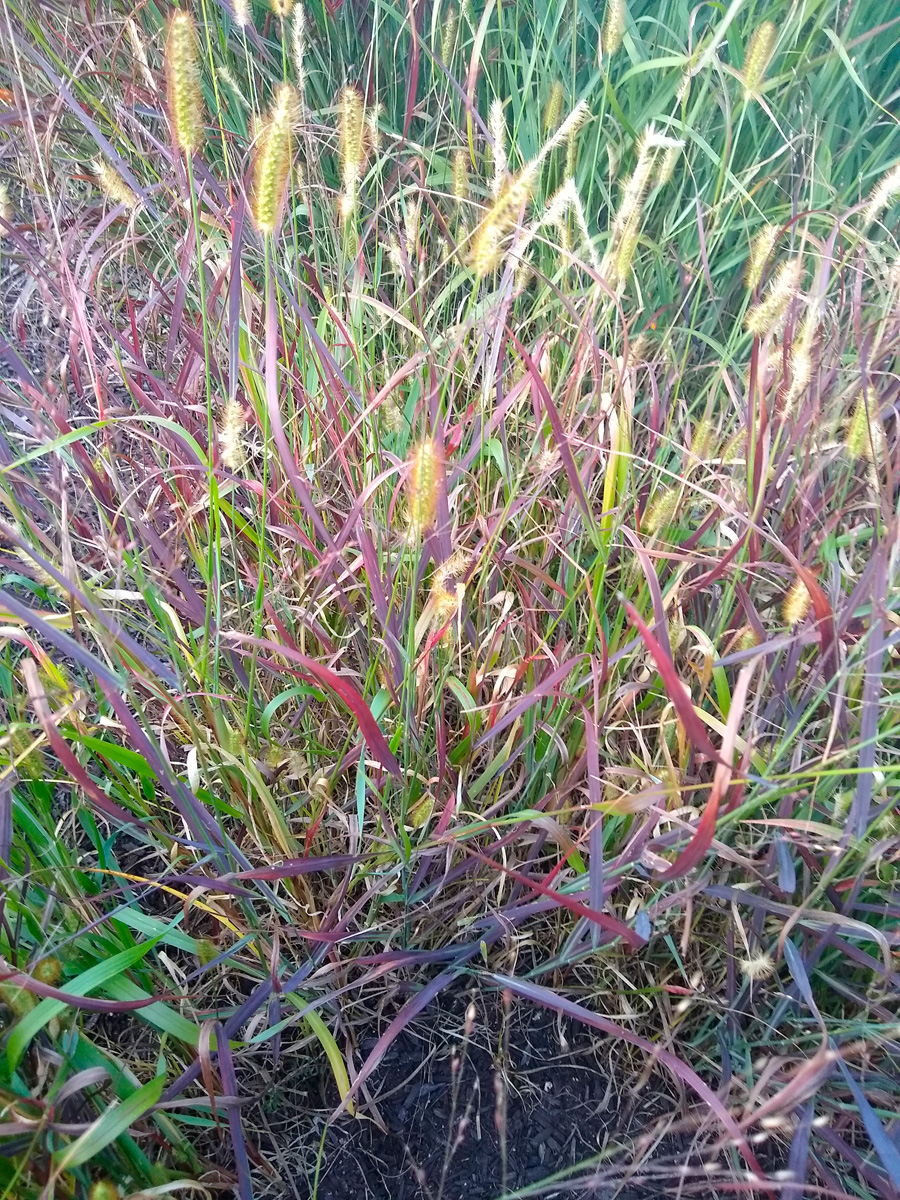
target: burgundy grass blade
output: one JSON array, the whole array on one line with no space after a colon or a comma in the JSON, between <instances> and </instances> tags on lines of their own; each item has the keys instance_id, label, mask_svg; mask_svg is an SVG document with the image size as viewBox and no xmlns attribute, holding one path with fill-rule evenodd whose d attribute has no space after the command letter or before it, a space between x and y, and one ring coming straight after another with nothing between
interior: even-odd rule
<instances>
[{"instance_id":1,"label":"burgundy grass blade","mask_svg":"<svg viewBox=\"0 0 900 1200\"><path fill-rule=\"evenodd\" d=\"M456 978L456 971L445 971L423 987L417 994L407 1001L378 1040L354 1079L348 1092L330 1118L332 1121L345 1110L349 1102L353 1100L361 1086L377 1067L393 1043L414 1018L424 1011L436 996Z\"/></svg>"},{"instance_id":2,"label":"burgundy grass blade","mask_svg":"<svg viewBox=\"0 0 900 1200\"><path fill-rule=\"evenodd\" d=\"M510 338L515 344L522 357L535 389L547 414L564 469L573 493L589 529L593 528L594 520L560 415L554 404L549 391L537 367L528 352L512 331L508 330Z\"/></svg>"},{"instance_id":3,"label":"burgundy grass blade","mask_svg":"<svg viewBox=\"0 0 900 1200\"><path fill-rule=\"evenodd\" d=\"M59 650L62 656L76 662L87 670L98 680L118 690L122 685L121 681L101 662L92 655L81 645L46 621L16 597L4 589L0 589L0 604L29 625L44 639Z\"/></svg>"},{"instance_id":4,"label":"burgundy grass blade","mask_svg":"<svg viewBox=\"0 0 900 1200\"><path fill-rule=\"evenodd\" d=\"M300 677L327 687L351 710L356 718L363 736L373 755L388 772L396 778L401 778L400 767L362 695L345 678L295 649L262 638L234 633L228 637L232 642L264 649L273 654L285 657L302 668Z\"/></svg>"},{"instance_id":5,"label":"burgundy grass blade","mask_svg":"<svg viewBox=\"0 0 900 1200\"><path fill-rule=\"evenodd\" d=\"M36 995L61 1001L68 1006L90 1012L114 1014L135 1011L158 1002L181 1002L184 997L169 993L158 994L144 999L128 1001L117 1001L103 1000L92 997L74 995L35 979L29 974L18 972L0 973L0 980L22 988Z\"/></svg>"},{"instance_id":6,"label":"burgundy grass blade","mask_svg":"<svg viewBox=\"0 0 900 1200\"><path fill-rule=\"evenodd\" d=\"M583 660L584 655L578 655L564 663L527 693L474 744L473 751L483 747L516 720L542 698L554 692L577 664Z\"/></svg>"},{"instance_id":7,"label":"burgundy grass blade","mask_svg":"<svg viewBox=\"0 0 900 1200\"><path fill-rule=\"evenodd\" d=\"M238 1192L239 1200L253 1200L253 1189L250 1174L250 1169L241 1117L240 1105L235 1103L227 1107L227 1116L231 1138L231 1145L235 1160L235 1167L238 1178ZM238 1101L239 1094L229 1039L221 1024L216 1024L216 1041L223 1095Z\"/></svg>"},{"instance_id":8,"label":"burgundy grass blade","mask_svg":"<svg viewBox=\"0 0 900 1200\"><path fill-rule=\"evenodd\" d=\"M653 658L668 696L672 703L689 739L712 761L719 762L719 756L711 744L704 725L696 714L691 700L686 692L671 660L633 605L623 596L622 601L630 620L638 630Z\"/></svg>"},{"instance_id":9,"label":"burgundy grass blade","mask_svg":"<svg viewBox=\"0 0 900 1200\"><path fill-rule=\"evenodd\" d=\"M234 880L260 880L273 881L292 878L320 871L343 869L363 860L359 856L340 854L335 855L288 860L278 864L225 875L219 878L209 877L208 884L217 889L221 884Z\"/></svg>"},{"instance_id":10,"label":"burgundy grass blade","mask_svg":"<svg viewBox=\"0 0 900 1200\"><path fill-rule=\"evenodd\" d=\"M668 658L673 660L663 599L658 577L646 550L637 534L626 526L622 526L622 533L631 543L637 555L649 589L653 606L655 623L655 632L658 642Z\"/></svg>"},{"instance_id":11,"label":"burgundy grass blade","mask_svg":"<svg viewBox=\"0 0 900 1200\"><path fill-rule=\"evenodd\" d=\"M307 517L320 540L329 548L334 544L313 501L306 484L301 477L285 433L281 415L278 386L278 310L276 302L274 278L270 278L266 301L265 350L265 385L270 431L278 452L281 464Z\"/></svg>"},{"instance_id":12,"label":"burgundy grass blade","mask_svg":"<svg viewBox=\"0 0 900 1200\"><path fill-rule=\"evenodd\" d=\"M595 909L578 901L573 897L552 888L534 878L504 864L470 847L466 847L468 853L491 867L515 880L524 887L550 899L555 903L567 909L579 918L597 925L607 932L619 937L634 949L639 949L646 945L647 939L642 937L633 929L618 918Z\"/></svg>"}]
</instances>

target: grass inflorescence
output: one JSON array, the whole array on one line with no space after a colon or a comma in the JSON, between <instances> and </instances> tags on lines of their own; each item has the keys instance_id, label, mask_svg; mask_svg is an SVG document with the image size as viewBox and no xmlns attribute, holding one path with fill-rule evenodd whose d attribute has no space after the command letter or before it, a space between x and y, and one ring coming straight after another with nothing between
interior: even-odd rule
<instances>
[{"instance_id":1,"label":"grass inflorescence","mask_svg":"<svg viewBox=\"0 0 900 1200\"><path fill-rule=\"evenodd\" d=\"M897 554L900 134L890 116L900 85L896 20L878 0L691 7L672 0L399 6L188 2L64 7L8 0L3 15L0 410L0 1142L0 1200L214 1193L326 1195L336 1165L326 1128L377 1124L382 1053L446 993L499 991L503 1006L541 1005L610 1045L610 1093L631 1105L649 1079L661 1100L644 1138L620 1138L545 1189L650 1178L674 1194L886 1197L897 1191L897 922L900 879ZM449 1195L461 1146L485 1118L454 1081L448 1154L421 1194ZM521 1079L498 1051L494 1125L507 1190L524 1196L505 1122ZM681 1174L651 1155L662 1137L683 1160Z\"/></svg>"}]
</instances>

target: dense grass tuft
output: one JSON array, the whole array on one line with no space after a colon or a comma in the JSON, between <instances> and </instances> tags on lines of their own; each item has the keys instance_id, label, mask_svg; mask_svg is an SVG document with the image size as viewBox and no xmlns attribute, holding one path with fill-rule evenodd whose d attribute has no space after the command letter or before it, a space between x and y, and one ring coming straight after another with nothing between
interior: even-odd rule
<instances>
[{"instance_id":1,"label":"dense grass tuft","mask_svg":"<svg viewBox=\"0 0 900 1200\"><path fill-rule=\"evenodd\" d=\"M689 6L678 1L364 4L78 4L7 0L3 14L0 409L0 867L1 1197L151 1196L234 1183L242 1199L273 1183L250 1096L262 1067L276 1080L285 1049L321 1064L345 1122L365 1114L389 1043L460 981L548 1007L611 1038L624 1085L664 1071L677 1095L667 1127L720 1166L716 1175L660 1182L686 1194L888 1197L897 1194L900 689L896 576L900 299L898 256L900 21L881 0ZM366 1056L361 1029L382 1035Z\"/></svg>"}]
</instances>

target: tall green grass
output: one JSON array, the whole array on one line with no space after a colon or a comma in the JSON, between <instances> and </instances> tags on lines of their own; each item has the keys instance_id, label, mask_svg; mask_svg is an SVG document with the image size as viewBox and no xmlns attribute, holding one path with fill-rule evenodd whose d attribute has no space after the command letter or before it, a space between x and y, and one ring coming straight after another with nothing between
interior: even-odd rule
<instances>
[{"instance_id":1,"label":"tall green grass","mask_svg":"<svg viewBox=\"0 0 900 1200\"><path fill-rule=\"evenodd\" d=\"M305 1040L332 1078L344 1121L360 1114L367 1081L394 1037L460 979L505 989L616 1036L623 1071L668 1070L685 1090L679 1127L724 1153L721 1195L776 1170L759 1194L897 1194L897 599L898 207L900 20L876 0L721 5L552 3L295 5L287 20L256 3L242 26L227 3L195 2L197 69L164 67L169 5L56 7L9 0L2 18L4 161L11 173L0 223L5 309L0 457L0 683L7 723L0 788L3 1197L81 1196L103 1180L130 1196L176 1191L210 1172L203 1132L229 1127L228 1171L242 1197L252 1196L260 1158L239 1082L259 1059ZM400 980L412 991L368 1060L352 1060L350 1036Z\"/></svg>"}]
</instances>

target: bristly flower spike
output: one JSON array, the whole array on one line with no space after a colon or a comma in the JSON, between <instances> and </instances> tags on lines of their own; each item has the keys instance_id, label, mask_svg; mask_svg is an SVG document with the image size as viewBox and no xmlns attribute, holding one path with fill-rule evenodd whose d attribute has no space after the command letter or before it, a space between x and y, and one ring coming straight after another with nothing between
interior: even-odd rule
<instances>
[{"instance_id":1,"label":"bristly flower spike","mask_svg":"<svg viewBox=\"0 0 900 1200\"><path fill-rule=\"evenodd\" d=\"M290 84L285 83L278 86L273 104L262 130L255 168L252 207L253 216L259 231L273 234L279 222L286 184L289 176L293 150L293 133L299 116L299 102L296 89Z\"/></svg>"},{"instance_id":2,"label":"bristly flower spike","mask_svg":"<svg viewBox=\"0 0 900 1200\"><path fill-rule=\"evenodd\" d=\"M773 55L777 38L776 26L770 21L765 21L755 30L747 49L743 71L744 93L745 100L756 98Z\"/></svg>"},{"instance_id":3,"label":"bristly flower spike","mask_svg":"<svg viewBox=\"0 0 900 1200\"><path fill-rule=\"evenodd\" d=\"M177 11L170 20L166 48L166 75L170 118L176 145L188 155L198 151L203 141L203 110L200 80L196 25L192 16L184 11Z\"/></svg>"}]
</instances>

